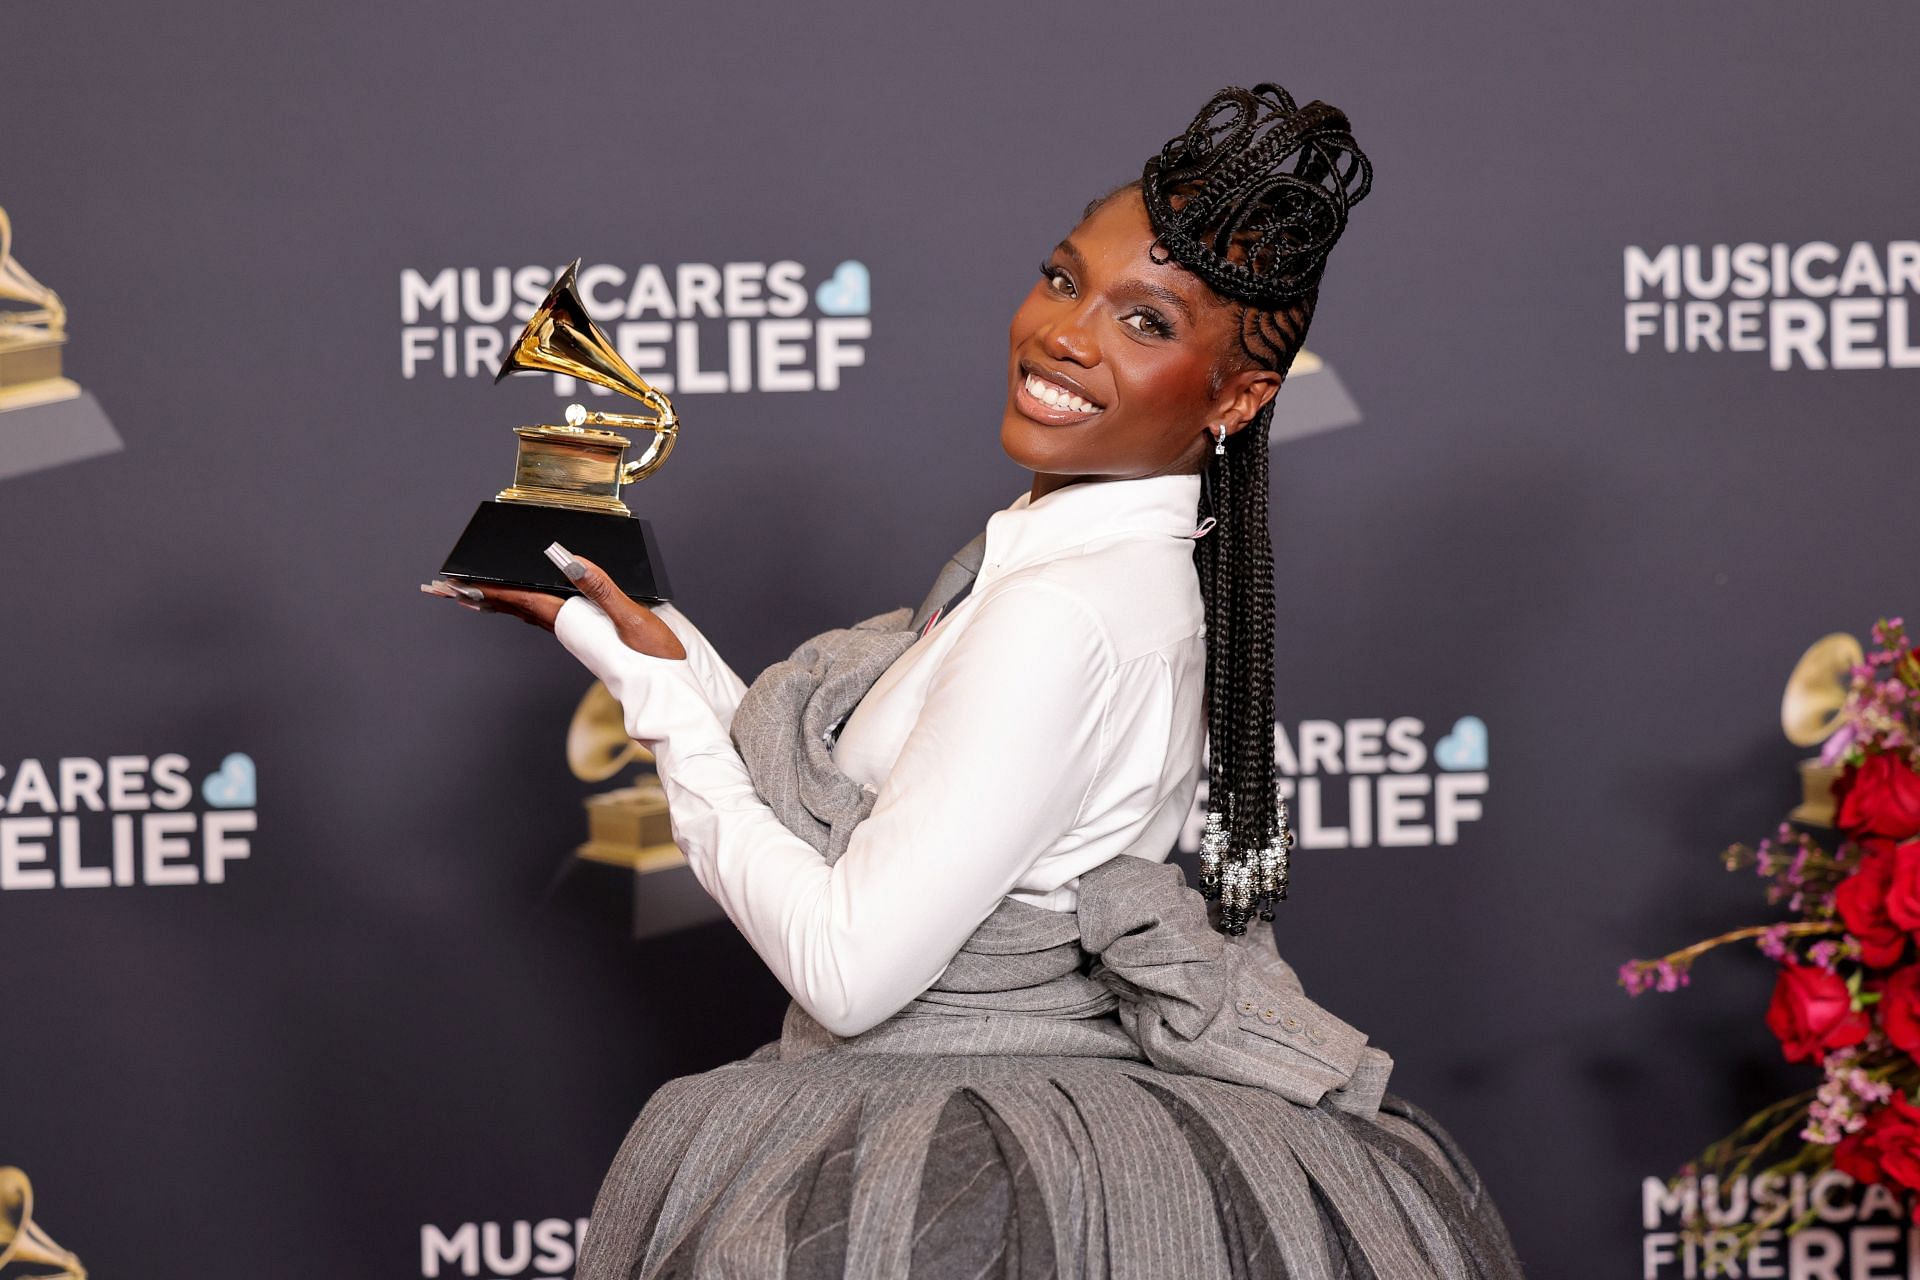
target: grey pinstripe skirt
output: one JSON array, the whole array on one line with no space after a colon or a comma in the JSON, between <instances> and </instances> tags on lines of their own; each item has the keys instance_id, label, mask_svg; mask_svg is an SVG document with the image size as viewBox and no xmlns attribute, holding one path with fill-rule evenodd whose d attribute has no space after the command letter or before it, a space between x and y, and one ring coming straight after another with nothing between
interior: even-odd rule
<instances>
[{"instance_id":1,"label":"grey pinstripe skirt","mask_svg":"<svg viewBox=\"0 0 1920 1280\"><path fill-rule=\"evenodd\" d=\"M911 1277L915 1279L1109 1277L1119 1280L1228 1277L1327 1278L1513 1277L1521 1274L1499 1215L1467 1160L1431 1118L1389 1095L1373 1119L1291 1102L1269 1090L1165 1071L1128 1058L838 1052L782 1061L778 1042L741 1061L669 1082L648 1102L619 1152L595 1205L577 1280L663 1280L667 1277Z\"/></svg>"},{"instance_id":2,"label":"grey pinstripe skirt","mask_svg":"<svg viewBox=\"0 0 1920 1280\"><path fill-rule=\"evenodd\" d=\"M668 1082L645 1106L606 1176L591 1218L576 1280L664 1280L668 1277L870 1277L876 1280L1271 1278L1275 1280L1502 1280L1522 1274L1499 1214L1467 1159L1435 1121L1384 1091L1388 1058L1307 998L1263 931L1231 942L1209 928L1203 903L1174 867L1122 856L1083 875L1076 914L1049 912L1009 899L982 924L932 988L894 1017L851 1039L834 1037L792 1004L780 1039L738 1062Z\"/></svg>"}]
</instances>

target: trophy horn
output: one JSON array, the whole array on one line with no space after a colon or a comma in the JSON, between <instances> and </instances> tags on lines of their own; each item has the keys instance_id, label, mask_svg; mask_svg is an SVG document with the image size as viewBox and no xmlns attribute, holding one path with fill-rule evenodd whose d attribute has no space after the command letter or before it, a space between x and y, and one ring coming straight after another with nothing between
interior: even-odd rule
<instances>
[{"instance_id":1,"label":"trophy horn","mask_svg":"<svg viewBox=\"0 0 1920 1280\"><path fill-rule=\"evenodd\" d=\"M652 762L652 754L628 736L625 726L623 709L604 684L596 681L582 698L570 722L566 750L569 768L581 781L598 782L612 778L631 762Z\"/></svg>"},{"instance_id":2,"label":"trophy horn","mask_svg":"<svg viewBox=\"0 0 1920 1280\"><path fill-rule=\"evenodd\" d=\"M76 1255L58 1245L32 1218L32 1191L30 1181L22 1170L9 1166L0 1168L0 1275L14 1274L13 1268L32 1268L26 1273L38 1280L86 1280L86 1272Z\"/></svg>"},{"instance_id":3,"label":"trophy horn","mask_svg":"<svg viewBox=\"0 0 1920 1280\"><path fill-rule=\"evenodd\" d=\"M660 395L617 352L612 344L591 318L578 291L576 276L580 262L578 258L562 272L505 357L496 376L496 383L516 372L535 371L561 374L599 385L651 403Z\"/></svg>"},{"instance_id":4,"label":"trophy horn","mask_svg":"<svg viewBox=\"0 0 1920 1280\"><path fill-rule=\"evenodd\" d=\"M39 309L26 312L0 312L0 324L28 324L44 326L49 333L56 336L64 332L66 309L56 293L34 278L11 254L11 223L4 209L0 207L0 299L29 303Z\"/></svg>"},{"instance_id":5,"label":"trophy horn","mask_svg":"<svg viewBox=\"0 0 1920 1280\"><path fill-rule=\"evenodd\" d=\"M1822 742L1834 732L1851 682L1851 669L1865 658L1861 644L1853 635L1838 631L1822 637L1807 649L1791 671L1782 700L1781 721L1786 738L1796 746L1809 746Z\"/></svg>"}]
</instances>

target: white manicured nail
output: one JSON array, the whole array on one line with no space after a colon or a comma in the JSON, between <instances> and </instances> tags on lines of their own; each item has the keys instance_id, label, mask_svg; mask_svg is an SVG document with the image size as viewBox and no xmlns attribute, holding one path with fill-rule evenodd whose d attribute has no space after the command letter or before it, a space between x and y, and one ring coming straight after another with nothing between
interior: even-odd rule
<instances>
[{"instance_id":1,"label":"white manicured nail","mask_svg":"<svg viewBox=\"0 0 1920 1280\"><path fill-rule=\"evenodd\" d=\"M585 568L557 541L545 548L545 554L563 573L570 580L577 580L585 575Z\"/></svg>"}]
</instances>

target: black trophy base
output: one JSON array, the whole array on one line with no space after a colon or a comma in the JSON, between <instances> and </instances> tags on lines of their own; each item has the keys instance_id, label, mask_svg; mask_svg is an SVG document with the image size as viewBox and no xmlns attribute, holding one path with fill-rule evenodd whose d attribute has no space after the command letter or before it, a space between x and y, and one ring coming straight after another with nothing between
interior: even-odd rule
<instances>
[{"instance_id":1,"label":"black trophy base","mask_svg":"<svg viewBox=\"0 0 1920 1280\"><path fill-rule=\"evenodd\" d=\"M440 570L443 576L569 595L578 592L545 554L545 547L558 541L569 553L586 558L601 567L626 594L638 600L662 602L670 599L670 584L649 523L638 518L492 500L482 503Z\"/></svg>"}]
</instances>

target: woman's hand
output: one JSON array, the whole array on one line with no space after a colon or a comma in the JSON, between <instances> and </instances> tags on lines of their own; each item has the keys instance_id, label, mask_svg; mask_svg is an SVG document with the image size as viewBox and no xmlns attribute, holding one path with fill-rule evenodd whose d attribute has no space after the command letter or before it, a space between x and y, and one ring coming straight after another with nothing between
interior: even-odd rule
<instances>
[{"instance_id":1,"label":"woman's hand","mask_svg":"<svg viewBox=\"0 0 1920 1280\"><path fill-rule=\"evenodd\" d=\"M548 552L581 594L598 606L614 624L619 637L627 647L645 655L666 659L685 659L686 651L678 638L659 616L621 591L604 571L588 560L570 555L556 545ZM452 599L466 607L480 611L504 613L551 632L565 599L545 592L474 583L438 580L421 588L424 593Z\"/></svg>"}]
</instances>

